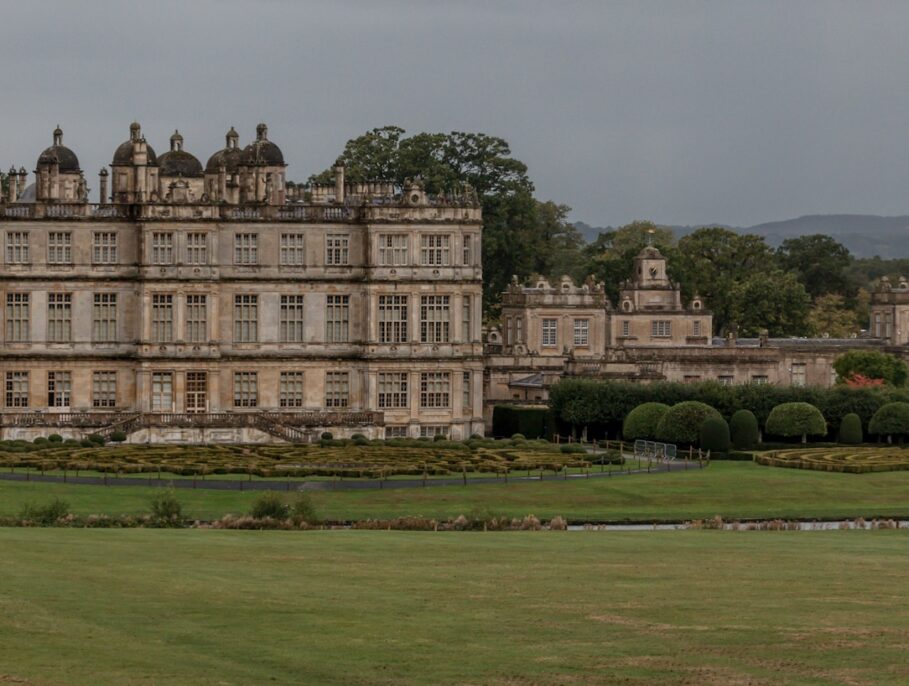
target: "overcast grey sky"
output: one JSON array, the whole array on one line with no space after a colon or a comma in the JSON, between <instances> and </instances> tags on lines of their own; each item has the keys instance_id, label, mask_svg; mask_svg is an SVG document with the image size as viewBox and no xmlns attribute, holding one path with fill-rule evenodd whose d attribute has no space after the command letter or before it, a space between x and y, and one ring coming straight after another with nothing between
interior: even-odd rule
<instances>
[{"instance_id":1,"label":"overcast grey sky","mask_svg":"<svg viewBox=\"0 0 909 686\"><path fill-rule=\"evenodd\" d=\"M811 213L909 214L909 2L757 1L576 2L486 1L480 2L183 0L60 2L0 2L0 166L25 165L30 172L58 122L93 186L135 118L159 154L175 127L186 137L186 147L203 161L223 144L227 127L236 126L245 145L262 119L290 165L289 178L303 180L335 159L347 139L379 125L396 124L410 131L481 131L508 139L515 156L528 164L540 198L570 204L573 218L600 225L625 223L638 217L673 224L716 222L745 225Z\"/></svg>"}]
</instances>

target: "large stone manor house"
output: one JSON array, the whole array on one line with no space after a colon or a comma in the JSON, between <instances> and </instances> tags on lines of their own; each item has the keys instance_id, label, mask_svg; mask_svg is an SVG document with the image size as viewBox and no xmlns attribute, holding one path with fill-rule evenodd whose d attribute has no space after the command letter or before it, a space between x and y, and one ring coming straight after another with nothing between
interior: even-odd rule
<instances>
[{"instance_id":1,"label":"large stone manor house","mask_svg":"<svg viewBox=\"0 0 909 686\"><path fill-rule=\"evenodd\" d=\"M168 151L158 156L135 122L98 177L98 202L91 202L83 170L59 128L38 158L32 181L25 167L9 169L7 189L0 199L0 376L4 384L0 416L0 437L24 439L55 432L70 436L123 431L132 442L310 441L322 434L464 438L489 428L493 405L504 402L545 403L551 385L568 376L648 382L656 380L827 386L834 383L833 360L847 348L872 347L902 354L909 342L909 282L883 280L873 298L870 336L856 339L714 339L711 313L699 296L683 303L680 286L668 279L665 258L653 246L642 249L616 303L609 302L603 284L539 278L505 289L500 323L484 329L482 308L481 213L475 192L467 186L442 195L429 195L418 181L350 183L337 165L333 184L287 185L284 156L262 123L245 147L233 127L205 165L185 149L183 137L175 131Z\"/></svg>"},{"instance_id":2,"label":"large stone manor house","mask_svg":"<svg viewBox=\"0 0 909 686\"><path fill-rule=\"evenodd\" d=\"M332 185L314 185L292 196L285 182L286 161L263 123L245 147L232 127L224 144L204 165L186 149L179 132L170 137L170 150L158 156L135 122L99 177L97 202L91 202L77 155L64 144L60 128L37 160L32 183L25 168L11 168L7 193L0 204L0 236L2 240L0 377L5 383L1 420L3 437L124 431L131 441L193 441L310 440L326 430L339 435L465 437L483 431L480 240L481 214L475 193L468 186L446 195L428 195L417 181L399 189L389 182L347 183L339 166Z\"/></svg>"}]
</instances>

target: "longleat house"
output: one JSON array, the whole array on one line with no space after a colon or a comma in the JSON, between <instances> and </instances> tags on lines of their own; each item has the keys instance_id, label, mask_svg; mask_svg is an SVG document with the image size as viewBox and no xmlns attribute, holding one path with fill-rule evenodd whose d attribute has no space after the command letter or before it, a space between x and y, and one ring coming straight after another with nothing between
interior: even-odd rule
<instances>
[{"instance_id":1,"label":"longleat house","mask_svg":"<svg viewBox=\"0 0 909 686\"><path fill-rule=\"evenodd\" d=\"M289 186L283 154L262 123L246 147L232 127L205 166L183 147L183 137L175 131L168 152L157 156L136 122L98 177L98 203L90 202L85 174L57 128L51 145L39 155L32 181L25 167L11 168L0 208L2 241L0 374L5 382L0 427L2 438L30 438L54 431L69 436L122 431L131 442L310 441L320 434L464 438L485 431L495 402L545 402L550 385L566 375L621 379L829 385L834 382L832 362L844 349L861 345L899 351L909 338L909 284L883 282L872 303L872 337L861 339L714 339L708 304L696 297L683 304L679 286L667 280L665 258L652 246L643 249L616 305L608 301L602 284L515 280L503 295L502 316L495 326L483 328L480 205L469 185L431 196L419 182L345 182L343 166L335 167L333 185Z\"/></svg>"}]
</instances>

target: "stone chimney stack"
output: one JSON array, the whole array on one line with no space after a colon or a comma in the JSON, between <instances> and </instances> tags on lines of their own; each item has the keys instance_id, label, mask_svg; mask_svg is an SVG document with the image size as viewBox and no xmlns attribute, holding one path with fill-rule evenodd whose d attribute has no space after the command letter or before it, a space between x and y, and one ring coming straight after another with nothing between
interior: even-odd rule
<instances>
[{"instance_id":1,"label":"stone chimney stack","mask_svg":"<svg viewBox=\"0 0 909 686\"><path fill-rule=\"evenodd\" d=\"M102 205L106 205L108 197L108 172L106 168L102 168L99 173L100 203Z\"/></svg>"},{"instance_id":2,"label":"stone chimney stack","mask_svg":"<svg viewBox=\"0 0 909 686\"><path fill-rule=\"evenodd\" d=\"M338 160L335 165L334 170L335 194L335 199L338 204L343 204L345 200L345 168L342 162Z\"/></svg>"},{"instance_id":3,"label":"stone chimney stack","mask_svg":"<svg viewBox=\"0 0 909 686\"><path fill-rule=\"evenodd\" d=\"M8 179L8 197L9 203L16 203L18 196L18 173L14 166L10 167Z\"/></svg>"}]
</instances>

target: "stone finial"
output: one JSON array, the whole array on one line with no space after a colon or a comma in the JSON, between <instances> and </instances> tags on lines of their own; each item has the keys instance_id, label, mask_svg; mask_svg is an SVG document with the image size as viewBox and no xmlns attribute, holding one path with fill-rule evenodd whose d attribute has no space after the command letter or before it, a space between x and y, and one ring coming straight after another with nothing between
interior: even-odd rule
<instances>
[{"instance_id":1,"label":"stone finial","mask_svg":"<svg viewBox=\"0 0 909 686\"><path fill-rule=\"evenodd\" d=\"M176 128L174 134L170 137L171 151L178 151L182 150L184 140L182 136Z\"/></svg>"},{"instance_id":2,"label":"stone finial","mask_svg":"<svg viewBox=\"0 0 909 686\"><path fill-rule=\"evenodd\" d=\"M141 126L136 120L129 126L130 132L130 140L134 141L138 141L141 137Z\"/></svg>"},{"instance_id":3,"label":"stone finial","mask_svg":"<svg viewBox=\"0 0 909 686\"><path fill-rule=\"evenodd\" d=\"M226 147L230 149L234 149L238 147L239 135L232 125L226 135Z\"/></svg>"},{"instance_id":4,"label":"stone finial","mask_svg":"<svg viewBox=\"0 0 909 686\"><path fill-rule=\"evenodd\" d=\"M265 123L260 123L256 128L257 140L262 141L267 140L267 134L268 128Z\"/></svg>"},{"instance_id":5,"label":"stone finial","mask_svg":"<svg viewBox=\"0 0 909 686\"><path fill-rule=\"evenodd\" d=\"M63 131L58 124L53 133L53 142L54 146L58 146L62 145L63 141Z\"/></svg>"}]
</instances>

